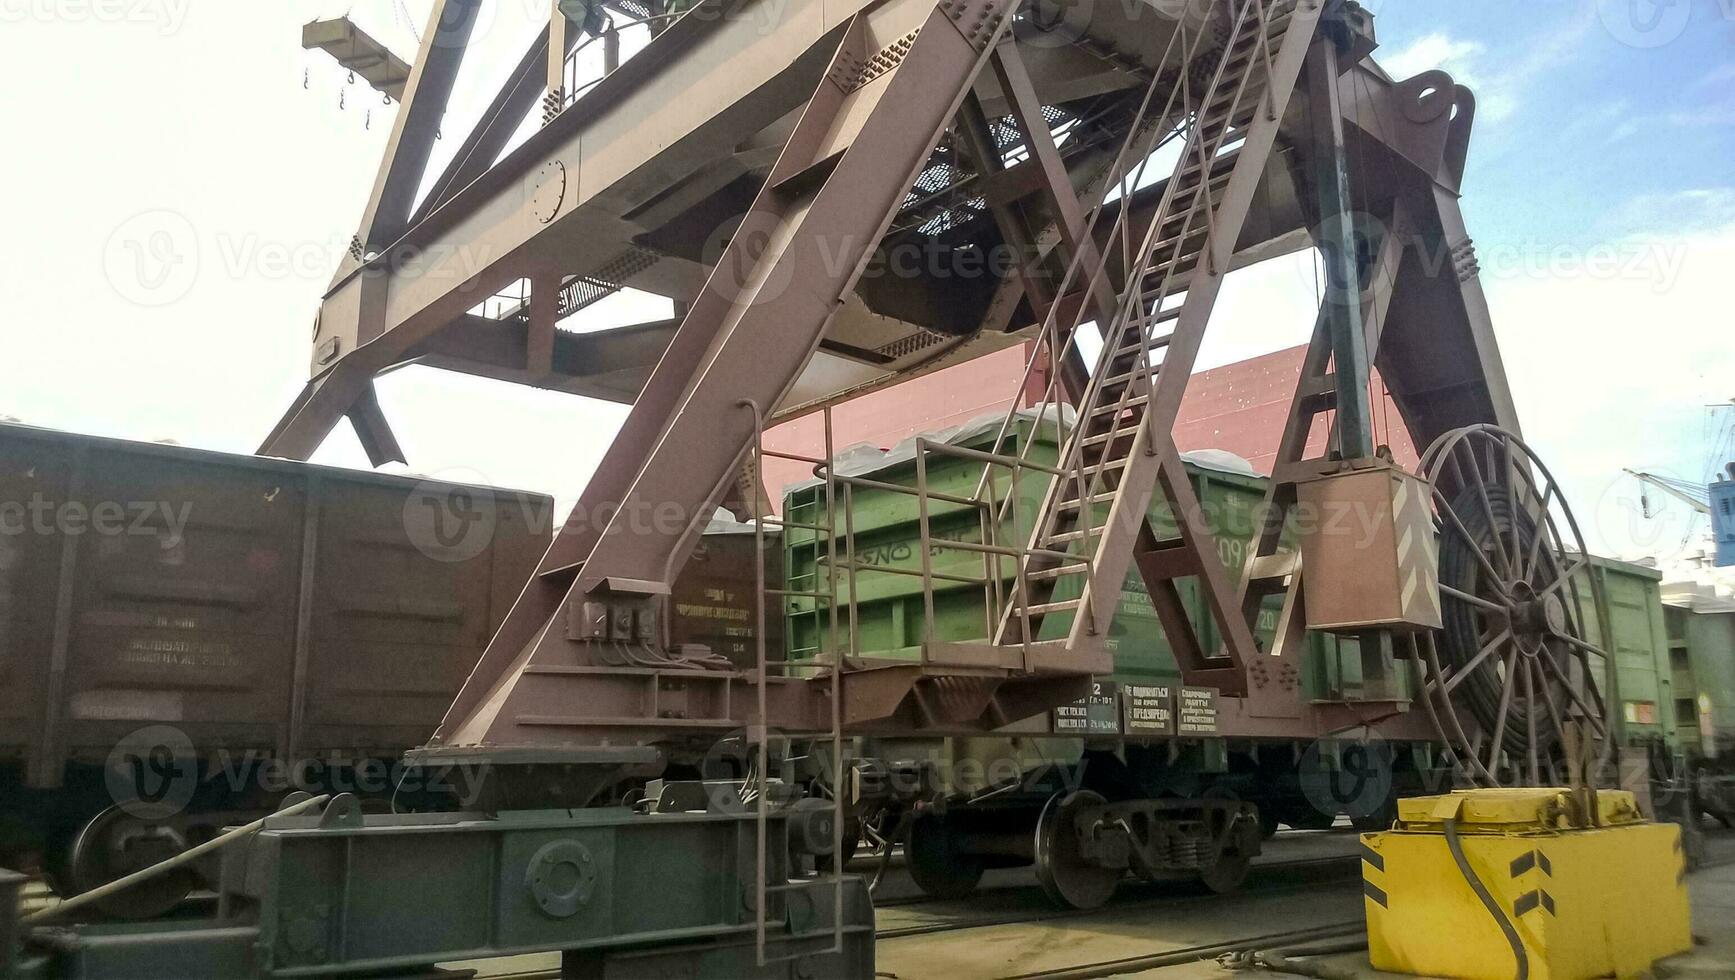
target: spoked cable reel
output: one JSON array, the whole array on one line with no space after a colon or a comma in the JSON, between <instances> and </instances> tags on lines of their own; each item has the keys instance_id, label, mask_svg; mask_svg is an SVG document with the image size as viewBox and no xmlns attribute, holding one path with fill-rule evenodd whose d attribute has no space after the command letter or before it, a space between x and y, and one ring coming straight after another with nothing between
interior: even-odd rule
<instances>
[{"instance_id":1,"label":"spoked cable reel","mask_svg":"<svg viewBox=\"0 0 1735 980\"><path fill-rule=\"evenodd\" d=\"M1438 538L1442 628L1415 638L1426 676L1422 698L1460 778L1479 786L1594 785L1615 749L1599 684L1610 665L1600 645L1610 633L1601 579L1594 574L1579 527L1550 471L1518 435L1485 423L1448 431L1423 454L1421 469L1431 489Z\"/></svg>"}]
</instances>

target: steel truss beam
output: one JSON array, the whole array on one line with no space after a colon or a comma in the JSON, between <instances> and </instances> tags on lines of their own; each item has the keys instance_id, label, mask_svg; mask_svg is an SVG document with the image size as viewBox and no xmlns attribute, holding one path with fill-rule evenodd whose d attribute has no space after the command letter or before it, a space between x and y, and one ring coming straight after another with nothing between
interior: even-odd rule
<instances>
[{"instance_id":1,"label":"steel truss beam","mask_svg":"<svg viewBox=\"0 0 1735 980\"><path fill-rule=\"evenodd\" d=\"M514 744L595 738L593 721L570 714L573 671L631 676L634 661L611 663L610 645L654 640L615 633L612 618L645 599L628 617L649 617L736 474L755 435L753 406L776 405L794 383L928 157L1010 19L1012 6L1002 0L934 4L920 0L895 0L853 17L839 36L829 69L794 127L763 189L733 234L716 269L688 312L574 514L443 721L434 744ZM741 723L750 699L734 700L731 685L696 683L733 704L693 709L694 721L719 728ZM643 522L658 519L675 523L648 534ZM654 729L655 713L638 721Z\"/></svg>"},{"instance_id":2,"label":"steel truss beam","mask_svg":"<svg viewBox=\"0 0 1735 980\"><path fill-rule=\"evenodd\" d=\"M430 29L357 241L321 306L309 385L262 447L264 453L305 459L362 392L364 380L387 370L495 293L540 271L601 273L657 291L691 298L706 270L695 261L635 252L612 243L629 241L690 187L716 188L738 178L756 158L741 140L796 110L817 80L844 24L865 2L840 8L811 0L795 0L769 22L754 2L737 9L720 0L704 0L658 35L641 57L630 59L498 163L489 158L518 125L526 96L541 91L546 42L533 46L422 210L421 218L407 229L393 219L405 187L415 188L426 169L421 147L432 142L464 49L453 33L471 21L451 16L447 7L473 12L477 0L445 0L435 7L433 24L454 24L444 35ZM593 393L580 377L565 387Z\"/></svg>"},{"instance_id":3,"label":"steel truss beam","mask_svg":"<svg viewBox=\"0 0 1735 980\"><path fill-rule=\"evenodd\" d=\"M1194 683L1214 682L1231 691L1242 690L1237 652L1252 642L1248 632L1244 644L1229 643L1230 666L1211 668L1175 583L1178 578L1196 577L1221 632L1233 636L1242 631L1230 599L1234 590L1200 517L1201 506L1171 442L1161 453L1178 465L1162 467L1157 480L1173 514L1181 515L1176 542L1160 542L1146 516L1139 530L1134 559L1178 660L1188 670ZM1086 226L1086 214L1041 115L1039 102L1014 42L1003 40L989 63L1031 153L1025 166L1037 171L1030 180L1054 217L1062 247L1055 250L1061 268L1073 261L1086 270L1104 266L1104 256ZM1104 276L1089 276L1081 300L1093 309L1095 322L1106 325L1116 318L1124 276L1109 268ZM1036 255L1036 233L1013 206L990 202L1005 239L1023 254ZM1069 355L1055 366L1062 374L1059 387L1075 407L1085 396L1090 379L1075 346L1068 346ZM1025 293L1039 322L1047 318L1056 302L1055 285L1022 267ZM973 147L980 158L989 154L984 132L966 104L966 128L974 132ZM1071 332L1060 332L1051 343L1066 343ZM1186 561L1173 560L1184 553Z\"/></svg>"},{"instance_id":4,"label":"steel truss beam","mask_svg":"<svg viewBox=\"0 0 1735 980\"><path fill-rule=\"evenodd\" d=\"M1379 131L1385 151L1407 164L1362 175L1376 188L1359 196L1390 195L1375 213L1360 212L1353 234L1369 246L1357 297L1327 291L1299 376L1240 585L1243 615L1254 622L1266 596L1284 596L1270 658L1277 667L1254 674L1264 688L1299 665L1306 627L1299 556L1280 548L1284 526L1296 502L1296 482L1337 466L1331 457L1339 443L1338 406L1339 378L1334 368L1332 320L1353 301L1368 360L1377 366L1414 442L1424 447L1442 433L1478 421L1516 429L1516 414L1456 196L1474 110L1469 93L1437 72L1394 86L1377 85L1365 67L1346 74L1338 87L1345 120L1361 128L1363 140ZM1252 715L1295 719L1307 713L1323 731L1376 725L1417 727L1418 717L1397 717L1403 706L1376 694L1362 703L1317 704L1303 708L1281 693L1255 691L1244 707ZM1316 420L1329 413L1332 419L1325 457L1306 458L1307 443ZM1365 375L1353 382L1365 390Z\"/></svg>"},{"instance_id":5,"label":"steel truss beam","mask_svg":"<svg viewBox=\"0 0 1735 980\"><path fill-rule=\"evenodd\" d=\"M862 325L890 321L862 305L857 279L945 129L957 118L957 147L980 161L985 220L1026 258L966 332L937 350L966 352L995 335L1016 343L1018 312L1117 303L1124 269L1098 227L1086 231L1079 199L1104 189L1075 148L1051 138L1040 92L1112 92L1127 85L1076 69L1077 51L1001 43L1007 10L981 3L885 0L847 11L799 0L769 32L739 19L684 17L496 165L484 166L533 90L549 51L545 38L532 47L406 232L335 285L322 311L314 379L266 444L269 451L306 456L345 413L372 432L363 442L378 459L395 447L370 395L373 376L406 363L423 363L636 404L594 479L440 730L441 746L659 737L674 729L728 727L749 721L739 676L635 659L619 651L655 631L648 620L715 502L733 493L752 420L742 401L770 408L810 398L797 381L818 350L881 365L889 378L945 359L876 351ZM1374 356L1413 432L1511 412L1455 197L1473 108L1467 93L1436 73L1396 84L1369 63L1341 72L1337 99L1360 198L1411 215L1417 247L1403 251L1380 323L1427 325L1393 330ZM1289 722L1261 690L1284 683L1282 657L1258 652L1233 585L1201 528L1183 519L1181 541L1156 542L1143 523L1115 561L1141 570L1188 678L1230 693L1224 715ZM1181 326L1190 334L1151 393L1159 415L1172 415L1223 275L1259 257L1294 248L1306 222L1293 113L1275 110L1211 167L1231 174L1207 261L1195 272ZM991 647L955 651L951 662L860 671L851 681L849 725L977 728L1046 707L1054 700L1010 675L1061 669L1097 644L1076 636L1028 661ZM555 329L553 295L574 274L663 290L691 304L681 321L576 336ZM1116 516L1142 514L1158 487L1183 516L1198 510L1167 434L1153 427L1153 452L1118 498ZM672 249L672 228L699 229L688 216L749 187L744 218L724 218L716 257ZM1204 650L1172 591L1177 576L1198 576L1226 639L1222 651ZM979 677L965 701L989 706L980 720L910 695L927 669ZM771 717L793 728L819 716L802 683L773 683ZM522 278L531 282L526 307L504 320L468 313L483 298ZM1055 269L1075 258L1109 268L1101 287L1054 296ZM1030 152L1023 163L997 166L993 119L1007 112ZM1165 182L1103 209L1145 226L1167 193ZM1280 77L1300 79L1299 44L1276 54ZM650 240L661 250L618 253L612 242ZM642 521L659 510L675 524L646 531ZM1109 616L1119 587L1093 601Z\"/></svg>"},{"instance_id":6,"label":"steel truss beam","mask_svg":"<svg viewBox=\"0 0 1735 980\"><path fill-rule=\"evenodd\" d=\"M1125 438L1111 428L1100 451L1105 463L1085 462L1082 472L1105 464L1111 454L1121 463L1100 529L1085 526L1094 523L1095 478L1087 485L1081 476L1074 513L1081 528L1047 538L1059 525L1049 526L1063 502L1064 477L1053 482L1032 540L1032 548L1050 547L1051 540L1082 538L1081 560L1090 566L1065 645L1070 650L1101 650L1145 528L1152 495L1159 483L1176 507L1182 537L1174 546L1147 547L1137 564L1147 581L1159 583L1151 592L1167 633L1181 639L1176 645L1182 666L1204 670L1197 640L1168 581L1196 575L1225 637L1229 669L1212 672L1226 694L1240 694L1245 690L1241 666L1256 650L1248 624L1234 612L1233 590L1202 524L1196 503L1169 435L1223 280L1248 217L1321 14L1317 5L1297 4L1279 45L1262 67L1248 63L1258 58L1258 43L1238 60L1226 51L1207 92L1198 98L1232 96L1218 117L1203 119L1216 106L1199 106L1199 118L1176 166L1176 184L1191 170L1194 184L1166 196L1140 249L1153 255L1169 255L1156 301L1178 292L1173 331L1161 341L1161 366L1149 370L1134 428ZM1133 260L1137 276L1130 278L1104 342L1112 350L1127 341L1124 324L1135 324L1141 338L1145 318L1149 256ZM1256 70L1266 78L1223 187L1215 188L1220 168L1214 156L1241 104L1242 91ZM1266 33L1262 0L1242 6L1232 39ZM1182 252L1194 226L1190 217L1175 227L1167 206L1176 202L1177 215L1200 213L1204 238L1185 272ZM1089 399L1070 453L1080 454L1099 402ZM1003 636L1029 615L1014 604L1002 626ZM1127 370L1131 376L1146 368L1107 368L1114 360L1103 357L1104 370ZM1093 394L1115 382L1093 379Z\"/></svg>"}]
</instances>

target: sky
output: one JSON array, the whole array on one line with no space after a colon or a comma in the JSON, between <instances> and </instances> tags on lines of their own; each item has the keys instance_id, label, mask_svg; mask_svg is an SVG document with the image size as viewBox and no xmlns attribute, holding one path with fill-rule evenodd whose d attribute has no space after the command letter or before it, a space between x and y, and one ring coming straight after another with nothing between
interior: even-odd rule
<instances>
[{"instance_id":1,"label":"sky","mask_svg":"<svg viewBox=\"0 0 1735 980\"><path fill-rule=\"evenodd\" d=\"M243 3L214 0L0 0L0 60L13 75L0 104L0 332L0 416L70 430L242 452L254 450L302 385L317 302L363 208L396 109L298 41L303 22L346 13L405 57L412 56L429 0ZM1637 515L1638 490L1624 466L1702 480L1735 411L1713 416L1705 406L1735 399L1735 324L1726 289L1735 261L1735 0L1372 0L1383 65L1399 77L1439 66L1477 91L1478 113L1463 201L1526 435L1557 473L1595 550L1621 555L1676 550L1696 532L1680 507L1648 522ZM379 396L416 472L576 497L626 412L623 407L419 368L382 378ZM1316 279L1309 254L1276 260L1229 279L1199 366L1209 367L1304 341L1312 322ZM437 170L536 28L543 0L488 0L434 163ZM626 294L586 311L590 326L664 316L664 300ZM314 459L339 466L367 465L353 434L341 424Z\"/></svg>"}]
</instances>

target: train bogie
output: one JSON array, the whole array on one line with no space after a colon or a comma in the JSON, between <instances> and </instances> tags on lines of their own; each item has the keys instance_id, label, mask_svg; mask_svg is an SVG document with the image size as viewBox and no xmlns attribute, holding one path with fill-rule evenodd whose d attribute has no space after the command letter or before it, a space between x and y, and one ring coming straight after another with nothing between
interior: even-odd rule
<instances>
[{"instance_id":1,"label":"train bogie","mask_svg":"<svg viewBox=\"0 0 1735 980\"><path fill-rule=\"evenodd\" d=\"M1455 775L1434 728L1421 725L1425 667L1398 643L1361 632L1309 632L1299 671L1281 677L1252 665L1254 683L1279 685L1293 708L1257 718L1210 686L1187 684L1137 569L1132 571L1113 622L1105 624L1115 669L1075 702L987 733L855 740L855 754L888 772L910 774L899 793L868 793L856 801L858 817L885 834L902 820L916 882L936 894L964 894L988 866L1034 862L1050 895L1064 904L1090 904L1128 872L1148 877L1187 872L1224 886L1236 880L1235 862L1280 826L1324 830L1343 816L1362 831L1390 826L1399 796L1450 789ZM947 501L970 496L984 479L982 465L965 457L935 456L918 475L910 445L877 456L857 453L841 474L907 487L926 481L926 514L915 496L864 486L852 487L848 523L830 543L815 529L791 529L783 542L788 592L810 592L829 574L842 626L833 625L831 603L807 595L784 599L789 659L826 658L834 648L871 659L917 659L929 645L978 640L994 632L995 588L1009 589L1018 571L1013 558L947 546L950 542L1022 541L1046 484L1041 474L993 472L987 498L1014 502L991 528L988 513ZM1595 558L1567 594L1610 662L1592 664L1618 713L1609 729L1625 757L1642 756L1653 738L1679 743L1672 674L1655 571ZM1227 569L1242 570L1268 481L1217 456L1195 454L1185 466ZM1025 415L1014 422L1010 439L1037 465L1053 462L1057 432L1052 420ZM825 499L817 482L786 491L785 516L810 525ZM1175 598L1207 644L1214 643L1213 620L1199 591L1181 581ZM996 436L997 419L935 436L967 449L986 447ZM1261 608L1254 631L1262 649L1271 647L1282 610L1275 596ZM1159 540L1176 522L1158 494L1148 515ZM1039 640L1067 635L1070 612L1045 615ZM1327 725L1323 705L1363 723ZM1602 637L1597 601L1605 602L1609 636Z\"/></svg>"}]
</instances>

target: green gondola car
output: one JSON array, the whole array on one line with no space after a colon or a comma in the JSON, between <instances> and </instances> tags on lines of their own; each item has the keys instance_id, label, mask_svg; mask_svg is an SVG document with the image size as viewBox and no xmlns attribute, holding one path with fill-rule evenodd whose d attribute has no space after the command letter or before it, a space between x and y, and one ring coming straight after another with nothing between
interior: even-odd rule
<instances>
[{"instance_id":1,"label":"green gondola car","mask_svg":"<svg viewBox=\"0 0 1735 980\"><path fill-rule=\"evenodd\" d=\"M1696 581L1663 583L1663 597L1668 666L1672 687L1672 704L1668 714L1681 773L1692 787L1694 804L1728 826L1735 826L1735 598L1727 589Z\"/></svg>"},{"instance_id":2,"label":"green gondola car","mask_svg":"<svg viewBox=\"0 0 1735 980\"><path fill-rule=\"evenodd\" d=\"M1189 453L1185 464L1226 567L1235 573L1243 566L1268 481L1225 454ZM858 655L918 659L925 626L923 584L919 577L864 570L855 577ZM889 491L857 489L850 506L854 553L863 565L912 571L921 569L917 498ZM1118 613L1107 630L1117 669L1111 680L1124 685L1179 684L1179 669L1136 570L1130 571ZM990 587L956 579L993 579L990 558L936 543L930 550L935 612L933 640L977 640L989 634ZM1321 633L1310 637L1302 696L1322 699L1354 696L1361 682L1361 659L1356 641ZM811 598L790 598L784 607L789 657L798 660L828 653L831 627L829 605ZM1024 544L1048 478L1033 470L1016 482L1002 470L995 473L995 499L1016 487L1017 503L998 526L998 544ZM784 540L788 590L825 592L825 546L813 530L791 529ZM936 500L929 507L930 535L936 541L982 542L982 520L972 509ZM968 497L981 479L982 465L956 457L941 457L926 466L930 491ZM1028 456L1033 463L1052 466L1056 453L1053 425L1024 416L999 449L1015 455L1034 437ZM914 452L896 449L849 470L885 483L915 485ZM824 524L824 485L812 481L786 490L786 514L793 523ZM984 452L992 448L1001 420L997 417L933 437ZM1215 625L1191 579L1178 584L1189 615L1207 646L1215 645ZM1254 633L1264 646L1276 629L1279 604L1274 596L1262 610ZM1174 533L1174 518L1158 494L1149 513L1158 536ZM1043 638L1060 637L1070 625L1071 614L1048 616L1042 627ZM1015 573L1012 558L1000 558L999 581L1008 585ZM847 606L849 577L838 573L840 607Z\"/></svg>"},{"instance_id":3,"label":"green gondola car","mask_svg":"<svg viewBox=\"0 0 1735 980\"><path fill-rule=\"evenodd\" d=\"M1180 728L1156 738L1134 729L1129 719L1142 691L1180 689L1182 674L1136 569L1129 573L1117 614L1107 628L1115 668L1090 698L984 736L859 741L856 755L921 770L920 793L958 808L948 820L970 822L972 839L1027 836L1030 808L1068 788L1067 776L1106 798L1236 796L1254 803L1267 834L1281 822L1304 830L1328 826L1343 812L1364 827L1386 823L1397 795L1439 788L1438 752L1431 742L1383 746L1391 778L1372 798L1334 809L1308 783L1337 782L1366 760L1345 760L1347 742L1217 737ZM926 641L972 641L992 635L997 598L1011 591L1015 560L948 546L948 541L1023 546L1049 480L1042 470L994 469L990 499L1006 502L991 530L982 511L940 498L973 498L984 473L980 461L932 453L926 459L932 619L923 579L919 498L880 487L855 486L835 516L838 554L853 554L858 571L832 570L821 532L792 526L783 540L787 591L783 624L790 661L826 658L838 647L872 659L918 659ZM1655 569L1596 557L1589 566L1601 589L1580 588L1581 620L1614 661L1601 683L1622 762L1629 773L1649 773L1651 795L1660 812L1675 817L1701 808L1728 820L1727 760L1735 753L1727 735L1735 710L1735 613L1710 616L1664 606ZM1294 692L1302 702L1409 701L1422 687L1415 662L1385 658L1378 673L1396 690L1363 683L1364 655L1356 639L1317 631L1309 634ZM1227 569L1234 575L1244 567L1268 481L1225 454L1192 453L1185 466ZM926 437L979 452L1019 455L1045 467L1058 457L1056 424L1027 415L1017 419L998 446L999 416ZM1019 854L962 857L946 839L914 841L917 882L936 893L966 892L983 865L1021 862ZM914 440L889 452L849 452L838 473L902 487L918 484ZM826 486L812 480L785 492L785 516L796 525L826 526ZM1178 583L1183 607L1207 645L1215 645L1214 624L1199 590L1186 579ZM1254 636L1267 648L1276 629L1280 599L1273 596L1261 610ZM1158 537L1174 534L1174 518L1159 493L1150 507L1151 524ZM1047 616L1040 637L1059 638L1070 626L1070 612ZM1594 600L1605 596L1611 637L1598 636ZM830 603L810 597L820 592L839 596L835 626Z\"/></svg>"}]
</instances>

